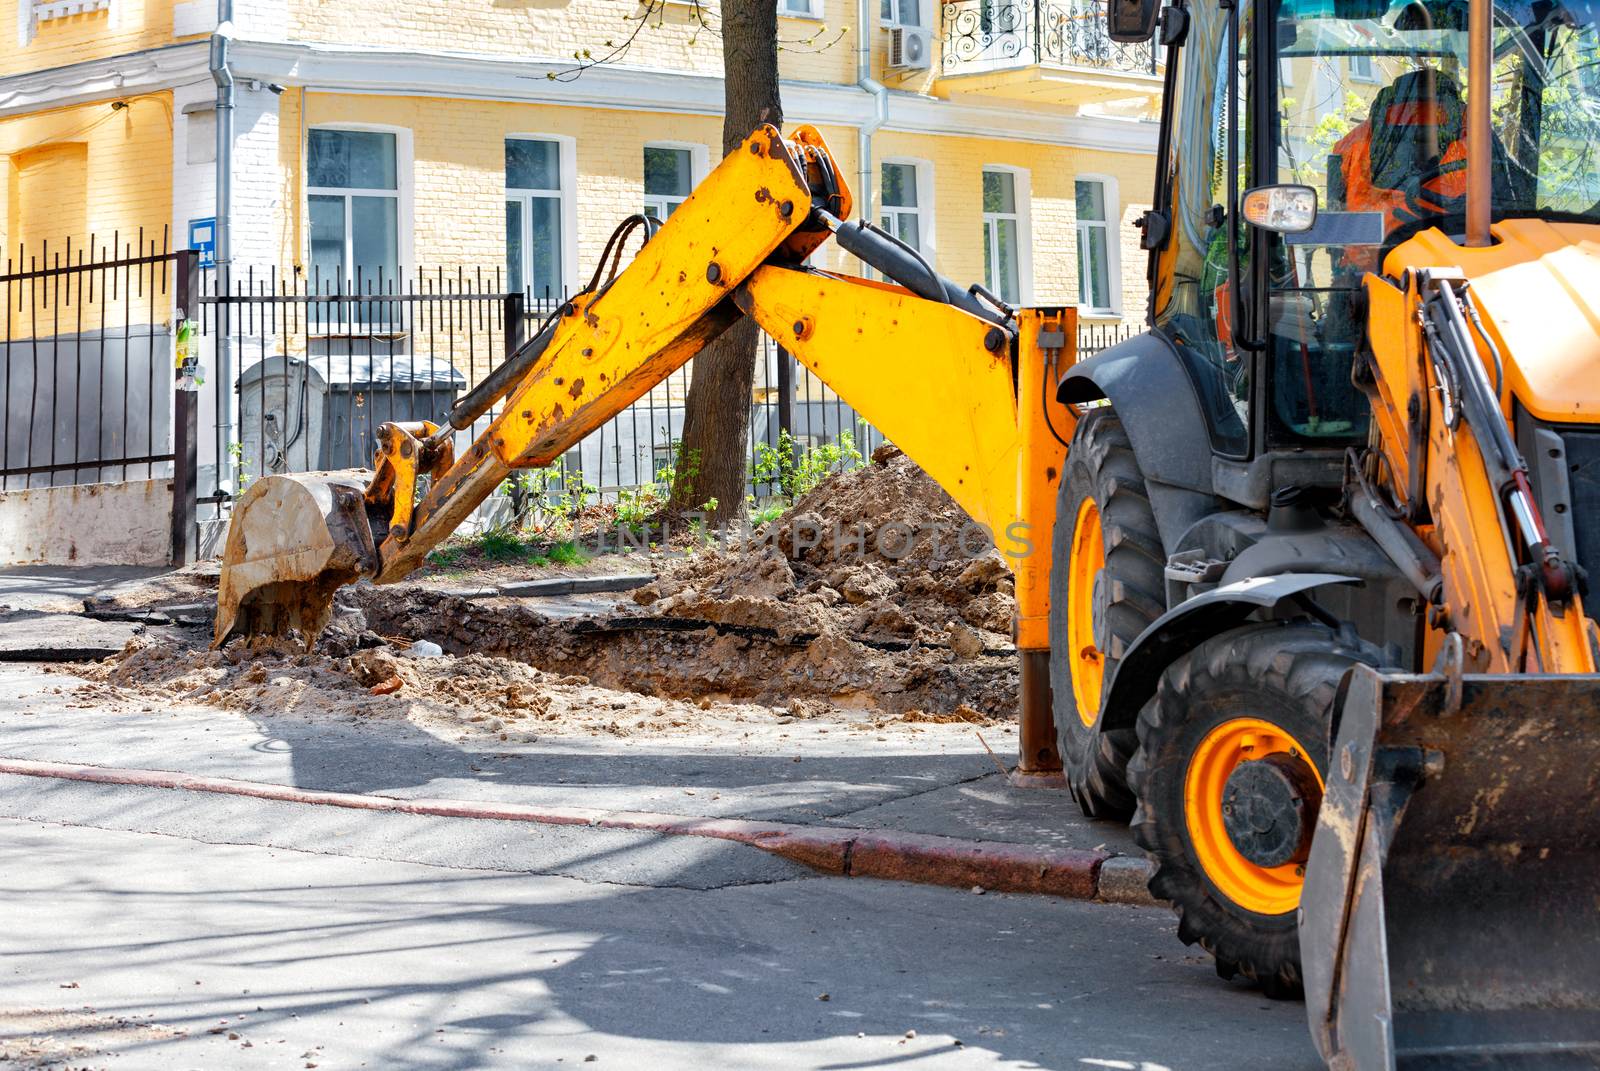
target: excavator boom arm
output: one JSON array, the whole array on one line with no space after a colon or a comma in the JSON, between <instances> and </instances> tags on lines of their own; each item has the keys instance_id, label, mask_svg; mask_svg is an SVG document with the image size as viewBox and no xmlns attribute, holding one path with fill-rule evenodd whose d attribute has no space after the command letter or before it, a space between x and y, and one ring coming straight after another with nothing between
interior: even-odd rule
<instances>
[{"instance_id":1,"label":"excavator boom arm","mask_svg":"<svg viewBox=\"0 0 1600 1071\"><path fill-rule=\"evenodd\" d=\"M664 224L634 216L615 233L589 286L568 302L510 359L458 402L442 424L383 425L373 473L268 477L241 499L230 528L214 639L296 630L308 639L321 630L335 589L364 575L384 584L406 576L516 469L547 465L657 385L745 314L750 316L929 471L977 521L1018 546L1019 588L1036 589L1040 631L1048 558L1029 553L1047 536L1028 537L1022 505L1052 491L1055 473L1028 446L1070 435L1073 416L1045 387L1068 336L1067 311L1012 310L976 286L964 289L938 275L915 251L866 223L841 224L852 204L828 149L814 130L800 126L786 139L766 125L725 158ZM829 236L901 285L818 272L802 264ZM459 458L453 452L454 435L478 426L487 415L489 422ZM642 228L648 240L625 267L620 265L629 232ZM1016 342L1024 334L1038 348L1023 377ZM1036 489L1019 468L1052 474Z\"/></svg>"}]
</instances>

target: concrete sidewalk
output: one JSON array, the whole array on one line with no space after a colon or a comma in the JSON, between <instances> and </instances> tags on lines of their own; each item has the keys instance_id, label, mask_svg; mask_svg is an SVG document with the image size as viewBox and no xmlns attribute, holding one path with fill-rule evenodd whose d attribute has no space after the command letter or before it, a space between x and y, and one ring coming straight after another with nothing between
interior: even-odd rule
<instances>
[{"instance_id":1,"label":"concrete sidewalk","mask_svg":"<svg viewBox=\"0 0 1600 1071\"><path fill-rule=\"evenodd\" d=\"M7 875L7 910L0 914L0 1049L33 1066L162 1071L187 1068L451 1071L589 1067L831 1069L878 1067L1309 1071L1319 1065L1306 1035L1304 1008L1219 982L1206 959L1183 952L1168 912L876 882L840 882L772 872L712 888L673 880L668 860L610 842L606 849L635 863L630 884L600 881L604 851L572 861L573 876L531 876L514 865L521 838L450 845L437 831L389 845L424 857L402 861L215 840L247 833L226 825L204 830L191 810L192 837L0 820L0 867ZM325 809L295 808L287 820L328 819Z\"/></svg>"},{"instance_id":2,"label":"concrete sidewalk","mask_svg":"<svg viewBox=\"0 0 1600 1071\"><path fill-rule=\"evenodd\" d=\"M133 566L103 566L77 567L33 565L0 567L0 608L72 614L82 611L85 599L114 596L117 592L172 572L169 568Z\"/></svg>"},{"instance_id":3,"label":"concrete sidewalk","mask_svg":"<svg viewBox=\"0 0 1600 1071\"><path fill-rule=\"evenodd\" d=\"M688 736L681 740L562 736L519 745L449 741L399 719L377 725L283 714L245 716L207 706L179 705L165 710L110 714L83 697L79 678L34 667L0 664L0 759L152 771L253 783L279 806L293 806L272 787L397 800L451 801L453 815L477 805L489 821L507 807L526 812L520 821L577 821L668 833L684 832L676 819L744 820L748 841L771 845L780 833L808 860L827 869L842 850L847 874L852 842L879 844L892 833L915 859L898 876L941 883L987 884L973 854L1025 870L1035 857L1041 869L1076 872L1083 880L1056 885L1057 891L1142 903L1147 872L1123 825L1085 820L1063 789L1012 786L974 733L962 726L929 726L930 732L887 740L831 732L803 721L760 727L734 741ZM985 729L985 740L999 756L1015 753L1014 729ZM49 821L49 810L14 806L6 814ZM994 887L1027 888L1015 885L996 872ZM857 872L874 872L864 852ZM938 858L959 869L940 872ZM159 790L129 786L134 795Z\"/></svg>"}]
</instances>

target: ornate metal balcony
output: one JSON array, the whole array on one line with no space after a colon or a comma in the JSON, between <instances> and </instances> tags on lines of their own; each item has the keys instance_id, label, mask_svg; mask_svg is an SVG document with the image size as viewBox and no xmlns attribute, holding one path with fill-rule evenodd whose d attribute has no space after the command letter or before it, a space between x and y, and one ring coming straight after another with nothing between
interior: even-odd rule
<instances>
[{"instance_id":1,"label":"ornate metal balcony","mask_svg":"<svg viewBox=\"0 0 1600 1071\"><path fill-rule=\"evenodd\" d=\"M1156 51L1151 43L1132 45L1113 42L1106 32L1106 6L1104 0L947 0L942 7L943 55L942 70L945 75L1001 70L1034 65L1073 68L1093 68L1124 74L1157 74Z\"/></svg>"}]
</instances>

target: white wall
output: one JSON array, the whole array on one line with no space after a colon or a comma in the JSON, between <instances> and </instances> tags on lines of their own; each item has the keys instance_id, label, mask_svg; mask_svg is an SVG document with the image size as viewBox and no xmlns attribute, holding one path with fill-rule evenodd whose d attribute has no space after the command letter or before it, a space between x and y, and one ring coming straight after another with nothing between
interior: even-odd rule
<instances>
[{"instance_id":1,"label":"white wall","mask_svg":"<svg viewBox=\"0 0 1600 1071\"><path fill-rule=\"evenodd\" d=\"M170 561L171 482L163 479L120 483L88 484L0 492L0 565L34 564L55 565L165 565Z\"/></svg>"}]
</instances>

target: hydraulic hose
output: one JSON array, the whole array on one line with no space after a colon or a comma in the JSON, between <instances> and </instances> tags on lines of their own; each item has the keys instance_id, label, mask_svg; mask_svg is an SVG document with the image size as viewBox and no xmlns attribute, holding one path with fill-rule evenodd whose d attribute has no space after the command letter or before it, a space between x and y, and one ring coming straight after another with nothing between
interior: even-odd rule
<instances>
[{"instance_id":1,"label":"hydraulic hose","mask_svg":"<svg viewBox=\"0 0 1600 1071\"><path fill-rule=\"evenodd\" d=\"M890 279L924 299L954 306L1008 331L1015 311L1003 303L992 304L981 297L977 288L965 288L938 273L918 251L865 220L845 223L818 208L813 211L832 231L840 246Z\"/></svg>"}]
</instances>

